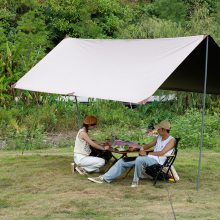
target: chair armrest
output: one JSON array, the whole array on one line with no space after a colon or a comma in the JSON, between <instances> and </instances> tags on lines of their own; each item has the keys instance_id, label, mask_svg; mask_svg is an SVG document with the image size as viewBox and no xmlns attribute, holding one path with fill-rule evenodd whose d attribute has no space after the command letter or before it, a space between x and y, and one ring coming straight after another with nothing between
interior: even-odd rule
<instances>
[{"instance_id":1,"label":"chair armrest","mask_svg":"<svg viewBox=\"0 0 220 220\"><path fill-rule=\"evenodd\" d=\"M166 156L167 158L174 157L176 156L174 155L170 155Z\"/></svg>"}]
</instances>

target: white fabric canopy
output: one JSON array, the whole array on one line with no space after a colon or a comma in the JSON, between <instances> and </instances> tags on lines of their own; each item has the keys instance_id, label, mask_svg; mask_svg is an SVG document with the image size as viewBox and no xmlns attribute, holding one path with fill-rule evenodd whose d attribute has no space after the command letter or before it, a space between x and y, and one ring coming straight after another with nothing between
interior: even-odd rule
<instances>
[{"instance_id":1,"label":"white fabric canopy","mask_svg":"<svg viewBox=\"0 0 220 220\"><path fill-rule=\"evenodd\" d=\"M187 57L203 40L206 36L197 36L173 38L153 39L129 40L100 40L67 38L62 41L47 55L16 83L15 88L33 91L61 94L72 94L76 96L83 96L104 99L115 100L134 103L142 102L151 96Z\"/></svg>"}]
</instances>

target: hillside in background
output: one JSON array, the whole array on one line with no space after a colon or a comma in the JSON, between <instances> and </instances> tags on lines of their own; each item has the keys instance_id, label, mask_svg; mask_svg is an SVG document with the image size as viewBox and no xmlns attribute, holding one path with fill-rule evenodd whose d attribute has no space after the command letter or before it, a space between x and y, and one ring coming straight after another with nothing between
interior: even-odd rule
<instances>
[{"instance_id":1,"label":"hillside in background","mask_svg":"<svg viewBox=\"0 0 220 220\"><path fill-rule=\"evenodd\" d=\"M77 120L75 116L76 106L70 102L58 102L56 95L41 94L32 92L15 90L10 87L64 38L68 36L76 38L113 39L129 39L173 37L193 35L210 34L220 45L220 0L67 0L0 0L0 126L1 146L20 147L27 142L32 146L38 146L46 132L66 132L77 129ZM189 129L188 135L192 138L191 144L197 141L200 131L200 113L202 105L202 95L193 93L157 91L156 95L173 94L178 98L170 103L154 102L148 105L139 107L135 109L129 109L117 102L103 101L91 102L87 105L80 105L81 116L83 117L88 114L96 114L100 119L100 127L105 131L96 133L99 138L106 138L115 130L122 136L127 133L124 138L129 138L139 141L145 140L141 129L145 129L163 118L167 118L174 122L174 134L177 135ZM219 126L220 106L219 96L207 95L207 127L205 140L209 148L216 147L220 141L220 130ZM182 144L187 148L187 139ZM134 133L126 132L132 128ZM19 98L19 102L14 101Z\"/></svg>"}]
</instances>

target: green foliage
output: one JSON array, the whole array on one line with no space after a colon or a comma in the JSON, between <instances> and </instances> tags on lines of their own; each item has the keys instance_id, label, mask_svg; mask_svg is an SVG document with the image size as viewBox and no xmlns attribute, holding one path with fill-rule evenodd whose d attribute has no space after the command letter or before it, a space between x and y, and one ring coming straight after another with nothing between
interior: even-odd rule
<instances>
[{"instance_id":1,"label":"green foliage","mask_svg":"<svg viewBox=\"0 0 220 220\"><path fill-rule=\"evenodd\" d=\"M119 35L120 38L135 38L137 39L154 38L171 37L184 36L184 30L180 25L175 22L171 22L173 21L159 19L157 18L144 17L140 20L139 25L133 24L130 25L120 30Z\"/></svg>"},{"instance_id":2,"label":"green foliage","mask_svg":"<svg viewBox=\"0 0 220 220\"><path fill-rule=\"evenodd\" d=\"M177 91L179 92L174 92L174 93L176 97L177 98L175 103L172 108L176 113L183 114L188 110L186 109L202 109L203 105L203 94L201 93L185 92L181 92ZM206 98L206 109L210 110L213 109L213 113L216 111L218 111L217 109L215 110L213 108L214 103L216 103L216 108L218 108L217 100L217 96L213 95L208 95L207 93Z\"/></svg>"},{"instance_id":3,"label":"green foliage","mask_svg":"<svg viewBox=\"0 0 220 220\"><path fill-rule=\"evenodd\" d=\"M77 128L76 106L70 102L57 101L58 96L54 96L26 91L16 91L10 87L66 36L81 38L151 38L172 37L201 34L211 34L219 44L220 42L220 1L214 0L159 0L149 1L103 0L46 0L42 1L36 0L0 0L0 125L0 135L6 145L12 148L25 146L36 147L44 146L44 133L54 131L65 131ZM194 146L196 141L198 142L202 96L198 94L179 92L175 92L177 99L174 103L157 103L141 106L136 109L129 109L119 102L103 101L90 102L88 105L80 104L81 120L86 115L92 114L97 116L99 120L99 128L94 134L98 139L107 138L114 133L125 139L129 139L140 142L149 140L145 135L146 128L165 118L171 120L173 127L172 131L175 135L179 135L184 139L180 142L183 147ZM210 148L216 147L220 140L218 121L220 111L219 96L207 96L207 110L206 121L207 125L204 138L205 145ZM15 96L19 98L20 102L14 105ZM188 132L185 136L184 129ZM189 142L187 136L191 137Z\"/></svg>"},{"instance_id":4,"label":"green foliage","mask_svg":"<svg viewBox=\"0 0 220 220\"><path fill-rule=\"evenodd\" d=\"M37 124L35 118L32 118L33 116L38 117L35 115L29 115L25 118L24 112L20 112L21 109L14 107L16 108L9 109L11 110L1 108L0 111L0 126L1 130L0 135L5 142L6 142L5 145L15 149L24 148L38 148L42 145L43 141L42 137L44 136L43 131L43 127L39 124Z\"/></svg>"},{"instance_id":5,"label":"green foliage","mask_svg":"<svg viewBox=\"0 0 220 220\"><path fill-rule=\"evenodd\" d=\"M48 36L48 31L46 31L47 27L46 28L45 20L44 16L40 13L36 11L29 11L20 17L20 20L16 23L18 23L17 29L18 31L15 40L16 54L19 51L20 60L24 66L24 67L26 71L31 67L45 55L45 47L46 49L49 45Z\"/></svg>"},{"instance_id":6,"label":"green foliage","mask_svg":"<svg viewBox=\"0 0 220 220\"><path fill-rule=\"evenodd\" d=\"M141 106L138 107L138 110L142 116L146 118L145 120L148 126L149 127L150 127L158 123L163 120L167 119L168 120L172 120L172 119L176 114L177 113L173 111L176 110L173 108L172 103L166 102L168 103L157 102L153 102L153 103Z\"/></svg>"},{"instance_id":7,"label":"green foliage","mask_svg":"<svg viewBox=\"0 0 220 220\"><path fill-rule=\"evenodd\" d=\"M13 1L2 1L2 5L5 6L0 9L3 13L1 15L0 32L4 33L0 38L0 103L9 104L11 100L13 100L18 93L10 88L17 80L45 55L45 49L50 46L48 39L48 31L46 31L46 27L44 15L40 11L37 2L33 1L25 1L19 2L11 0ZM24 93L23 96L27 95L26 98L29 99L29 93Z\"/></svg>"},{"instance_id":8,"label":"green foliage","mask_svg":"<svg viewBox=\"0 0 220 220\"><path fill-rule=\"evenodd\" d=\"M220 40L219 34L220 32L220 28L215 18L216 17L211 16L208 8L204 6L199 6L192 14L190 20L188 23L188 26L187 31L190 35L195 34L193 35L204 34L208 34L215 38L216 42Z\"/></svg>"},{"instance_id":9,"label":"green foliage","mask_svg":"<svg viewBox=\"0 0 220 220\"><path fill-rule=\"evenodd\" d=\"M183 147L188 148L186 147L193 148L199 148L200 141L201 129L202 121L201 112L192 109L192 110L187 111L185 115L177 116L172 120L172 132L173 136L177 137L181 137L181 139L180 146ZM220 137L219 133L220 129L220 118L212 115L206 115L205 118L204 137L203 142L203 146L206 148L215 148L219 146L219 144L217 141Z\"/></svg>"},{"instance_id":10,"label":"green foliage","mask_svg":"<svg viewBox=\"0 0 220 220\"><path fill-rule=\"evenodd\" d=\"M57 0L50 0L45 4L47 5L45 9L47 17L51 31L55 36L56 40L62 40L66 35L74 37L89 38L99 38L114 37L115 33L121 26L125 25L125 22L130 19L131 15L131 11L127 6L123 6L119 1L115 0L110 1L106 0L89 0L83 1L79 0L59 1L59 4L57 4Z\"/></svg>"},{"instance_id":11,"label":"green foliage","mask_svg":"<svg viewBox=\"0 0 220 220\"><path fill-rule=\"evenodd\" d=\"M82 111L82 113L83 117L87 115L95 115L98 117L101 124L105 124L107 126L117 124L115 123L122 124L126 124L134 126L138 126L138 120L139 116L136 112L131 109L127 108L124 104L119 102L100 100L96 100L98 101L93 101L87 106L83 105L80 105L80 111ZM128 117L123 117L126 115ZM111 114L108 113L111 112Z\"/></svg>"},{"instance_id":12,"label":"green foliage","mask_svg":"<svg viewBox=\"0 0 220 220\"><path fill-rule=\"evenodd\" d=\"M92 132L92 136L98 140L105 140L111 138L112 133L122 139L129 140L141 143L146 143L153 138L146 136L147 128L156 124L162 120L167 119L171 121L172 127L171 134L176 137L182 137L180 146L184 148L196 148L199 146L201 127L201 111L195 109L187 110L185 114L178 115L175 107L175 102L156 102L131 109L118 102L98 100L97 102L93 101L88 104L80 104L81 120L87 115L95 115L98 119L98 128ZM50 99L44 105L32 106L26 106L18 104L11 108L0 108L0 126L1 146L4 142L4 147L13 148L41 148L46 146L45 139L46 132L65 132L78 129L76 113L76 106L71 102L61 102L54 99ZM220 134L219 107L217 104L212 111L208 111L205 117L204 148L217 148L220 143ZM61 145L73 145L67 141Z\"/></svg>"},{"instance_id":13,"label":"green foliage","mask_svg":"<svg viewBox=\"0 0 220 220\"><path fill-rule=\"evenodd\" d=\"M210 13L211 14L216 12L217 8L217 4L218 0L183 0L183 2L185 2L188 9L188 14L192 14L194 10L197 10L199 6L200 7L206 7Z\"/></svg>"},{"instance_id":14,"label":"green foliage","mask_svg":"<svg viewBox=\"0 0 220 220\"><path fill-rule=\"evenodd\" d=\"M149 4L149 6L148 13L149 11L150 15L155 16L161 19L172 20L170 21L177 22L184 22L186 19L187 12L186 8L186 4L184 4L184 2L177 0L156 0L152 3L154 4Z\"/></svg>"},{"instance_id":15,"label":"green foliage","mask_svg":"<svg viewBox=\"0 0 220 220\"><path fill-rule=\"evenodd\" d=\"M39 103L39 95L28 92L20 93L9 88L13 84L42 58L47 53L64 38L68 36L79 38L150 38L171 37L200 34L211 34L220 43L220 38L219 11L220 5L219 1L203 0L165 0L143 1L97 0L47 0L43 1L33 0L23 0L19 1L13 0L0 0L0 103L3 105L10 105L10 101L18 96L26 103Z\"/></svg>"}]
</instances>

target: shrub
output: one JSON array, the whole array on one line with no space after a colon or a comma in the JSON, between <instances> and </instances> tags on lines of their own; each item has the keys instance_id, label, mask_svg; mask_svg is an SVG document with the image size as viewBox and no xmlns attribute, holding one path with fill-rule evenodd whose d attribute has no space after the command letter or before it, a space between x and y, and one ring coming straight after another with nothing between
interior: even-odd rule
<instances>
[{"instance_id":1,"label":"shrub","mask_svg":"<svg viewBox=\"0 0 220 220\"><path fill-rule=\"evenodd\" d=\"M199 147L201 134L202 117L200 111L193 109L187 111L186 114L180 116L176 116L172 121L172 132L173 136L177 136L181 137L181 139L180 146L185 148L189 147L190 148L195 148ZM219 134L220 128L220 121L219 117L217 117L210 115L205 115L203 146L206 148L216 148L219 143L215 141L220 137L220 132Z\"/></svg>"},{"instance_id":2,"label":"shrub","mask_svg":"<svg viewBox=\"0 0 220 220\"><path fill-rule=\"evenodd\" d=\"M79 104L81 116L81 122L86 115L95 115L98 119L98 128L92 134L93 138L99 140L105 140L111 138L112 133L116 135L121 139L129 140L142 143L146 143L152 138L146 137L146 131L148 126L152 126L165 119L170 120L172 125L171 134L175 137L181 137L180 147L185 148L198 148L200 142L201 124L201 111L195 109L187 110L185 114L179 115L175 112L175 106L171 103L153 103L138 107L134 109L130 109L119 102L98 100L85 104ZM33 106L15 105L10 108L0 108L0 133L1 139L0 147L15 149L30 148L35 148L50 147L44 141L46 132L64 132L78 129L76 113L76 106L71 102L59 102L54 100L37 106ZM204 148L217 148L220 144L220 120L213 110L211 112L207 111L205 117L204 137L203 144ZM69 143L64 143L63 146Z\"/></svg>"}]
</instances>

